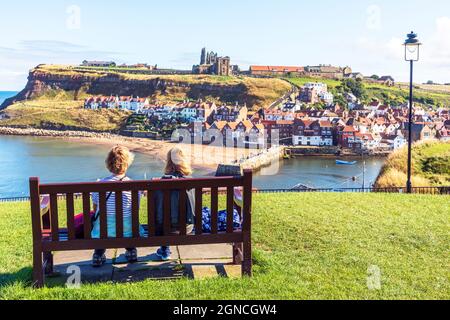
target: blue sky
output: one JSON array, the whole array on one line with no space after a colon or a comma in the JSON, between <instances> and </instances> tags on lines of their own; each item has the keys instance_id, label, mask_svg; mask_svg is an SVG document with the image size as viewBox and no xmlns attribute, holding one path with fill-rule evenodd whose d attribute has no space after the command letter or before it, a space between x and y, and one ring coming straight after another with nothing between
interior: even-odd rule
<instances>
[{"instance_id":1,"label":"blue sky","mask_svg":"<svg viewBox=\"0 0 450 320\"><path fill-rule=\"evenodd\" d=\"M147 62L161 67L189 69L199 60L200 50L204 46L223 55L228 55L245 70L250 64L295 65L333 64L342 66L349 65L355 70L366 74L393 75L397 80L404 81L408 80L408 64L403 61L401 45L407 32L415 30L424 44L421 59L416 68L416 80L422 82L429 80L440 82L450 82L450 1L446 0L377 0L318 0L312 1L290 0L205 1L201 0L143 1L136 0L124 1L45 0L35 1L17 0L2 4L0 27L0 90L19 90L25 85L28 70L40 63L63 63L78 64L84 59L113 60L126 63Z\"/></svg>"}]
</instances>

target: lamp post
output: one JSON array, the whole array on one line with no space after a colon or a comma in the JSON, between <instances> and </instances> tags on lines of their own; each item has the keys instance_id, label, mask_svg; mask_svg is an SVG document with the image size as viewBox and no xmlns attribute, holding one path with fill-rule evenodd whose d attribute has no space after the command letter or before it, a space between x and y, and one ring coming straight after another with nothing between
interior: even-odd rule
<instances>
[{"instance_id":1,"label":"lamp post","mask_svg":"<svg viewBox=\"0 0 450 320\"><path fill-rule=\"evenodd\" d=\"M413 32L407 35L407 38L404 44L405 48L405 60L410 62L410 82L409 105L408 137L408 157L407 180L407 193L412 193L412 184L411 180L412 170L412 132L413 110L413 63L419 60L420 48L421 44L417 38L417 34Z\"/></svg>"}]
</instances>

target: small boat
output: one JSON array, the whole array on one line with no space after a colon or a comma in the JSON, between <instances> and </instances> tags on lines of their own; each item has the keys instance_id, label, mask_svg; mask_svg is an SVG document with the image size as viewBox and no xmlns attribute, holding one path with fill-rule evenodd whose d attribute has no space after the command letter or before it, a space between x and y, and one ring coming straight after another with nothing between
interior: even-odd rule
<instances>
[{"instance_id":1,"label":"small boat","mask_svg":"<svg viewBox=\"0 0 450 320\"><path fill-rule=\"evenodd\" d=\"M340 160L336 160L336 164L339 165L354 165L358 162L356 161L348 161Z\"/></svg>"}]
</instances>

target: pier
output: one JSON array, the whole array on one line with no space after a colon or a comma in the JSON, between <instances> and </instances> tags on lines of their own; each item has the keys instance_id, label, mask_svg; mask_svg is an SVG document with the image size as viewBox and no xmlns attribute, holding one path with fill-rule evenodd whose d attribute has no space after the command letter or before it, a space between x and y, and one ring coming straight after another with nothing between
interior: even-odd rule
<instances>
[{"instance_id":1,"label":"pier","mask_svg":"<svg viewBox=\"0 0 450 320\"><path fill-rule=\"evenodd\" d=\"M240 165L242 169L251 169L254 171L258 171L265 167L270 166L274 161L278 161L284 157L286 148L283 146L277 146L266 150L261 151L257 154L249 155L248 157L238 160L236 164Z\"/></svg>"}]
</instances>

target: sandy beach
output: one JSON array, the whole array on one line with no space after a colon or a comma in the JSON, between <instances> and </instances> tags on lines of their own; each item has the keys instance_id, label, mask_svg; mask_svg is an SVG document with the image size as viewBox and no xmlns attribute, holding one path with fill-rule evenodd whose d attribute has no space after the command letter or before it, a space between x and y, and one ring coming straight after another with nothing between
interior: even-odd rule
<instances>
[{"instance_id":1,"label":"sandy beach","mask_svg":"<svg viewBox=\"0 0 450 320\"><path fill-rule=\"evenodd\" d=\"M193 167L216 171L218 164L229 164L253 154L257 154L259 150L253 150L230 148L201 145L197 144L193 145L163 141L157 141L148 139L127 137L119 135L107 133L100 133L81 131L62 131L26 128L22 128L0 127L0 135L25 136L45 137L65 140L77 143L96 144L100 144L109 146L122 145L127 147L133 152L142 153L164 160L169 150L175 146L181 147L191 159L191 163Z\"/></svg>"}]
</instances>

